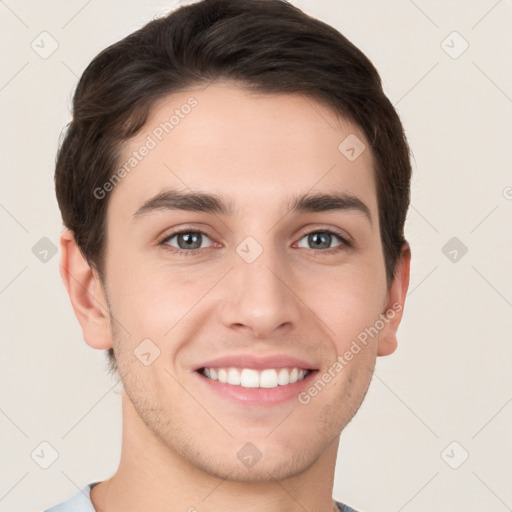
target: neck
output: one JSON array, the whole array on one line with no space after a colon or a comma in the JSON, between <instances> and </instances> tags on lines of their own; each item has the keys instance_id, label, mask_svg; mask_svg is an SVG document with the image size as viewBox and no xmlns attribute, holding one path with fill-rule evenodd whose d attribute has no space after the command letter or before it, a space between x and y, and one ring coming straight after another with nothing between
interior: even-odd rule
<instances>
[{"instance_id":1,"label":"neck","mask_svg":"<svg viewBox=\"0 0 512 512\"><path fill-rule=\"evenodd\" d=\"M338 436L311 466L301 473L282 480L275 480L271 475L264 481L234 481L229 479L229 474L223 478L210 474L191 464L181 455L161 442L140 419L123 390L123 436L121 457L118 469L111 478L95 486L91 491L91 500L97 512L133 512L143 510L155 512L183 511L196 512L206 509L210 512L223 512L227 510L240 510L246 512L301 512L305 510L322 512L336 510L332 497L334 474L339 438Z\"/></svg>"}]
</instances>

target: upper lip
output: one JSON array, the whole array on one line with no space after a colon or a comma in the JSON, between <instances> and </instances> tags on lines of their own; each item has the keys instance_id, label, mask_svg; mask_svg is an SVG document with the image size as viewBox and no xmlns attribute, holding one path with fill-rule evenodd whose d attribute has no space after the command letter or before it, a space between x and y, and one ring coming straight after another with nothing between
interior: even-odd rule
<instances>
[{"instance_id":1,"label":"upper lip","mask_svg":"<svg viewBox=\"0 0 512 512\"><path fill-rule=\"evenodd\" d=\"M299 358L283 354L261 356L257 356L253 354L238 354L220 357L206 361L194 367L194 372L203 368L227 368L231 367L238 368L265 369L296 368L310 370L314 370L318 367L312 363Z\"/></svg>"}]
</instances>

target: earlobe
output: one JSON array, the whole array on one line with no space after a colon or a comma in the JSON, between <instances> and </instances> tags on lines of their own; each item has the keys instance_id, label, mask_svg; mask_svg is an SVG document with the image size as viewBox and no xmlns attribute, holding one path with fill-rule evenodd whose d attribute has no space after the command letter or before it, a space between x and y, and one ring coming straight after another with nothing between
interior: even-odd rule
<instances>
[{"instance_id":1,"label":"earlobe","mask_svg":"<svg viewBox=\"0 0 512 512\"><path fill-rule=\"evenodd\" d=\"M394 279L388 293L388 297L383 316L385 316L385 325L379 334L379 338L377 356L385 356L393 353L397 347L397 340L396 333L402 318L405 300L409 284L411 252L409 244L407 242L403 245L397 265Z\"/></svg>"},{"instance_id":2,"label":"earlobe","mask_svg":"<svg viewBox=\"0 0 512 512\"><path fill-rule=\"evenodd\" d=\"M61 251L60 264L60 273L65 287L68 293L75 314L81 326L84 338L88 345L97 349L107 349L112 347L112 343L110 327L110 318L106 298L97 272L93 271L81 252L76 242L72 231L65 229L60 238L60 247Z\"/></svg>"}]
</instances>

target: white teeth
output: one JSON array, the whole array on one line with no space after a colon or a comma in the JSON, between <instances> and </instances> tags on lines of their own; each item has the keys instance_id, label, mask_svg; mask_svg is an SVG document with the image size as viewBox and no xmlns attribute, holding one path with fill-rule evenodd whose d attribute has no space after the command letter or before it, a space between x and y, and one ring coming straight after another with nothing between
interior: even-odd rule
<instances>
[{"instance_id":1,"label":"white teeth","mask_svg":"<svg viewBox=\"0 0 512 512\"><path fill-rule=\"evenodd\" d=\"M261 372L260 377L260 387L265 388L273 388L278 386L278 378L277 371L273 369L266 369Z\"/></svg>"},{"instance_id":2,"label":"white teeth","mask_svg":"<svg viewBox=\"0 0 512 512\"><path fill-rule=\"evenodd\" d=\"M240 369L231 367L229 368L204 368L202 372L205 377L232 385L236 385L247 388L273 388L294 383L305 378L308 373L306 369L292 368L270 369L265 369L261 371L246 368Z\"/></svg>"},{"instance_id":3,"label":"white teeth","mask_svg":"<svg viewBox=\"0 0 512 512\"><path fill-rule=\"evenodd\" d=\"M242 387L253 388L259 387L259 376L258 371L251 369L243 369L241 373L241 380L240 384Z\"/></svg>"},{"instance_id":4,"label":"white teeth","mask_svg":"<svg viewBox=\"0 0 512 512\"><path fill-rule=\"evenodd\" d=\"M281 385L286 385L290 383L290 379L288 378L290 377L289 372L286 368L284 368L279 371L278 380L278 384Z\"/></svg>"},{"instance_id":5,"label":"white teeth","mask_svg":"<svg viewBox=\"0 0 512 512\"><path fill-rule=\"evenodd\" d=\"M232 385L240 385L241 383L241 379L240 372L235 368L229 368L227 382Z\"/></svg>"},{"instance_id":6,"label":"white teeth","mask_svg":"<svg viewBox=\"0 0 512 512\"><path fill-rule=\"evenodd\" d=\"M228 382L227 381L227 371L224 369L219 369L218 372L218 378L219 382L224 383Z\"/></svg>"}]
</instances>

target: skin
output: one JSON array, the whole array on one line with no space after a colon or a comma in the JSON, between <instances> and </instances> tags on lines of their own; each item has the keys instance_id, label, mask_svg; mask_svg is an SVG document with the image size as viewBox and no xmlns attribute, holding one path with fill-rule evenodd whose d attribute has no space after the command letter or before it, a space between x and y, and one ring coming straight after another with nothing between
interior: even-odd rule
<instances>
[{"instance_id":1,"label":"skin","mask_svg":"<svg viewBox=\"0 0 512 512\"><path fill-rule=\"evenodd\" d=\"M124 146L123 159L139 148L157 125L194 95L199 104L110 192L107 220L108 244L104 286L85 261L68 229L61 236L61 274L88 346L102 350L114 347L122 380L123 435L121 460L116 474L92 489L91 498L96 509L104 512L208 510L212 512L234 510L269 512L331 510L334 472L340 433L360 407L369 385L377 357L393 353L397 346L396 333L404 310L398 311L353 359L305 406L295 399L276 405L250 407L205 391L191 367L212 358L237 353L293 355L316 363L321 374L349 349L352 341L395 304L403 306L409 282L410 250L406 243L392 285L387 288L370 147L360 129L311 99L296 95L253 95L231 82L218 82L201 89L191 89L158 101L144 129ZM146 200L165 189L214 193L234 202L235 216L164 209L133 219L134 213ZM298 193L344 191L358 196L370 209L373 225L358 211L289 214L286 201ZM177 236L166 246L159 241L182 227L204 231L199 254L181 256L165 248L178 246ZM311 244L305 234L310 230L337 229L355 243L330 255ZM337 148L348 134L355 134L368 148L354 161L349 161ZM236 253L236 247L250 235L264 250L250 265ZM148 337L161 353L148 367L133 356L138 345ZM263 456L251 469L241 463L236 453L250 441ZM340 243L334 235L329 249Z\"/></svg>"}]
</instances>

